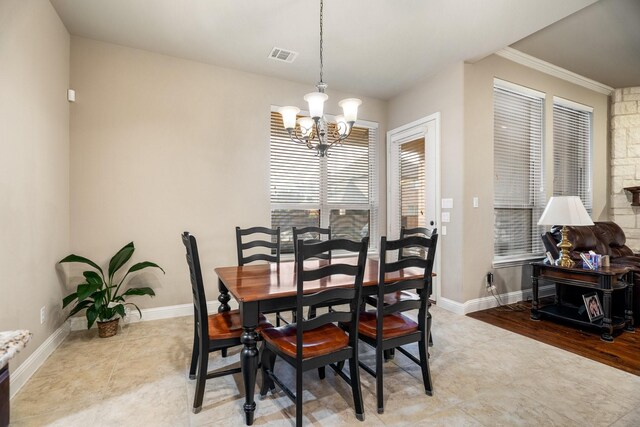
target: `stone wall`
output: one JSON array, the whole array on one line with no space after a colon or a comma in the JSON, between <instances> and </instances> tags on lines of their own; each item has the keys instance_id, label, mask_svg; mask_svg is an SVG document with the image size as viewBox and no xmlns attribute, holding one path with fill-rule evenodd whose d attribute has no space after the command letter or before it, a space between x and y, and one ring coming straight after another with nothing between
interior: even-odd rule
<instances>
[{"instance_id":1,"label":"stone wall","mask_svg":"<svg viewBox=\"0 0 640 427\"><path fill-rule=\"evenodd\" d=\"M611 219L622 227L627 237L627 245L636 252L640 252L640 208L631 206L631 195L622 188L640 185L640 86L630 88L616 89L612 98L611 113L611 206Z\"/></svg>"}]
</instances>

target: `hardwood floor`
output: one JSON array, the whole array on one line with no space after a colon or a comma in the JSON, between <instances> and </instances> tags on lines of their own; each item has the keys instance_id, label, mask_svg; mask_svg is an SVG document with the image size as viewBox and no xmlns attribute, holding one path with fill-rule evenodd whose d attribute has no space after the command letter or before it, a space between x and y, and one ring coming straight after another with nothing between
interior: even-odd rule
<instances>
[{"instance_id":1,"label":"hardwood floor","mask_svg":"<svg viewBox=\"0 0 640 427\"><path fill-rule=\"evenodd\" d=\"M468 314L468 316L491 324L582 356L625 371L640 376L640 327L635 333L625 332L614 333L614 343L608 343L601 340L598 330L586 329L582 330L577 327L546 319L535 321L530 320L530 303L520 303L519 306L526 309L518 311L514 311L499 307Z\"/></svg>"}]
</instances>

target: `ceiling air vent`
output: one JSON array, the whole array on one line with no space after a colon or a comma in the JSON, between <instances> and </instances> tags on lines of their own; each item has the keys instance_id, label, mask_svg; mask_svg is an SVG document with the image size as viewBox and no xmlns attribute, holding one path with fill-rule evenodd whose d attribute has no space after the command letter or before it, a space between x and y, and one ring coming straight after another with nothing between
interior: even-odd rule
<instances>
[{"instance_id":1,"label":"ceiling air vent","mask_svg":"<svg viewBox=\"0 0 640 427\"><path fill-rule=\"evenodd\" d=\"M274 60L281 61L289 63L292 63L295 59L299 53L280 48L274 47L268 57Z\"/></svg>"}]
</instances>

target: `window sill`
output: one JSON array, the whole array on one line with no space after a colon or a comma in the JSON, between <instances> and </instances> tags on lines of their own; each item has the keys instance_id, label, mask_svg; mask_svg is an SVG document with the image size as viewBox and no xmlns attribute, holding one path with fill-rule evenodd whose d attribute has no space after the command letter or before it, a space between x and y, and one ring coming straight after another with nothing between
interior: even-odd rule
<instances>
[{"instance_id":1,"label":"window sill","mask_svg":"<svg viewBox=\"0 0 640 427\"><path fill-rule=\"evenodd\" d=\"M492 263L492 267L496 269L503 268L515 267L520 266L527 264L531 262L538 261L544 259L544 254L536 254L534 255L528 255L520 257L496 260L494 259Z\"/></svg>"}]
</instances>

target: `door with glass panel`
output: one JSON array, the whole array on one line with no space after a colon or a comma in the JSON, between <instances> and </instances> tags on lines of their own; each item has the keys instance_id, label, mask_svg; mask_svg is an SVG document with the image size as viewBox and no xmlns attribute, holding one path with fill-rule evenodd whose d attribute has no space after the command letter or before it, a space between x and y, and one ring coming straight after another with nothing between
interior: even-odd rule
<instances>
[{"instance_id":1,"label":"door with glass panel","mask_svg":"<svg viewBox=\"0 0 640 427\"><path fill-rule=\"evenodd\" d=\"M430 120L425 119L389 132L388 141L388 236L393 239L398 238L402 227L409 229L419 227L423 227L429 229L438 228L441 235L440 228L437 223L437 197L436 192L437 186L436 119ZM434 285L434 299L438 293ZM436 259L436 273L438 263ZM415 255L424 255L417 252Z\"/></svg>"}]
</instances>

